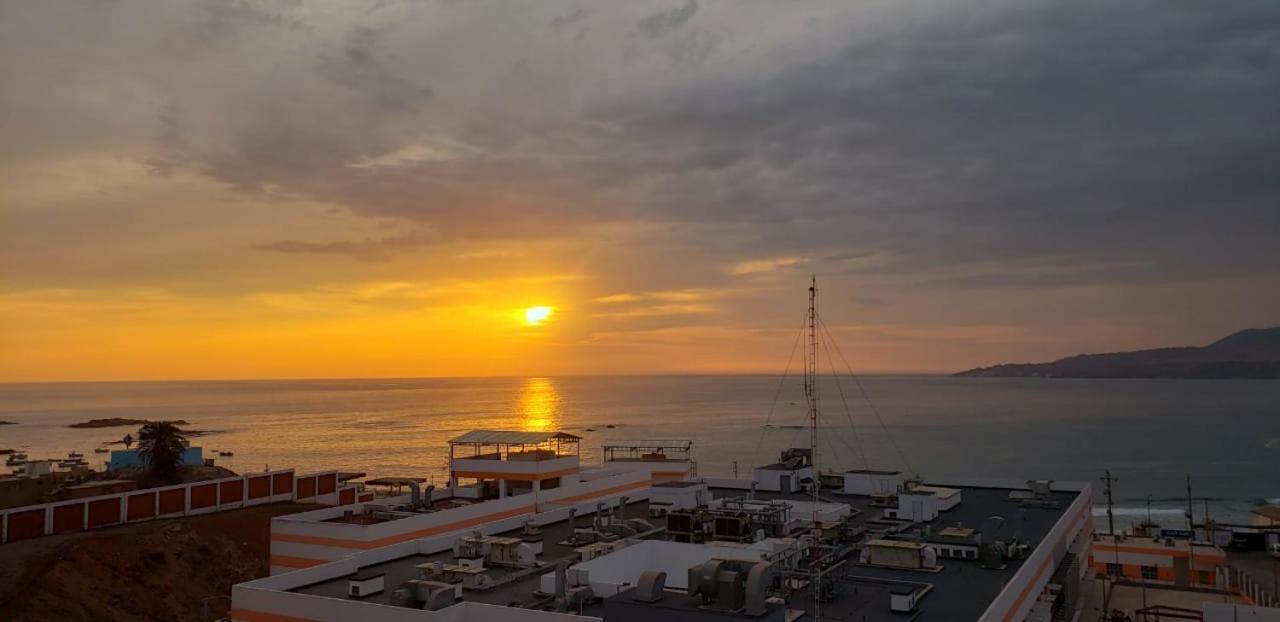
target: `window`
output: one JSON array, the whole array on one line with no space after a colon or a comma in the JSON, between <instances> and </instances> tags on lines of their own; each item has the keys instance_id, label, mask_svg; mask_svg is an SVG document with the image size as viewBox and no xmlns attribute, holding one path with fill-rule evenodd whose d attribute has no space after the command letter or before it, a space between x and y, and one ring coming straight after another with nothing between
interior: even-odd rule
<instances>
[{"instance_id":1,"label":"window","mask_svg":"<svg viewBox=\"0 0 1280 622\"><path fill-rule=\"evenodd\" d=\"M1106 574L1110 576L1120 576L1122 573L1122 567L1120 564L1112 563L1106 563Z\"/></svg>"},{"instance_id":2,"label":"window","mask_svg":"<svg viewBox=\"0 0 1280 622\"><path fill-rule=\"evenodd\" d=\"M1143 580L1158 580L1158 571L1156 566L1144 566L1141 567L1141 575Z\"/></svg>"},{"instance_id":3,"label":"window","mask_svg":"<svg viewBox=\"0 0 1280 622\"><path fill-rule=\"evenodd\" d=\"M1206 571L1202 570L1198 571L1199 579L1199 583L1202 585L1214 585L1214 577L1212 571Z\"/></svg>"}]
</instances>

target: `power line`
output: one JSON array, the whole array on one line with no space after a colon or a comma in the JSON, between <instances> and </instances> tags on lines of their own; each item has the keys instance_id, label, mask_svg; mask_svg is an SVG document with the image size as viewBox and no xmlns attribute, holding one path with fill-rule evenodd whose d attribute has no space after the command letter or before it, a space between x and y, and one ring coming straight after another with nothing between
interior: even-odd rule
<instances>
[{"instance_id":1,"label":"power line","mask_svg":"<svg viewBox=\"0 0 1280 622\"><path fill-rule=\"evenodd\" d=\"M862 384L858 376L853 372L852 368L825 323L819 319L820 324L829 341L833 343L837 354L844 364L850 377L854 382L864 401L875 417L881 429L908 471L915 471L906 456L885 424L881 415Z\"/></svg>"},{"instance_id":2,"label":"power line","mask_svg":"<svg viewBox=\"0 0 1280 622\"><path fill-rule=\"evenodd\" d=\"M854 446L850 447L845 443L846 447L850 448L850 452L860 458L862 468L869 468L869 464L860 439L851 411L841 384L839 376L836 372L833 358L828 343L829 339L822 344L826 355L828 363L832 371L832 377L835 382L849 425L850 430L853 434Z\"/></svg>"},{"instance_id":3,"label":"power line","mask_svg":"<svg viewBox=\"0 0 1280 622\"><path fill-rule=\"evenodd\" d=\"M804 335L805 329L807 322L807 310L805 317L797 334L787 361L787 363L771 403L770 409L765 422L761 429L757 444L753 452L752 460L752 464L757 464L759 457L759 452L763 443L764 438L770 428L768 427L775 412L777 403L790 371L793 360L802 336Z\"/></svg>"}]
</instances>

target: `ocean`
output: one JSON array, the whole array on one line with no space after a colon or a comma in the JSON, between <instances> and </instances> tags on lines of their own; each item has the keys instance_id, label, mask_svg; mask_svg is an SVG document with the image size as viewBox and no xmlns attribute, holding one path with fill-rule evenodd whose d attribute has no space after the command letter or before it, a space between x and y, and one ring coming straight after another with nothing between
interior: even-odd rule
<instances>
[{"instance_id":1,"label":"ocean","mask_svg":"<svg viewBox=\"0 0 1280 622\"><path fill-rule=\"evenodd\" d=\"M749 475L751 466L773 461L781 448L808 444L800 376L611 376L593 377L0 384L0 419L20 424L0 427L0 448L21 449L33 458L62 457L72 450L83 452L95 465L106 459L91 449L135 431L130 428L70 429L69 424L96 418L186 419L190 429L208 431L193 444L236 454L216 461L238 472L284 467L362 471L370 476L421 475L445 481L448 439L470 429L562 430L581 435L584 465L598 464L602 441L620 439L690 439L700 475ZM1153 380L965 379L936 376L872 376L821 381L821 466L899 468L931 478L970 477L1093 481L1101 502L1099 478L1108 467L1115 477L1116 515L1121 522L1146 517L1149 496L1154 520L1173 526L1185 523L1186 475L1190 475L1197 521L1206 509L1217 520L1246 522L1249 507L1280 498L1280 382L1263 380Z\"/></svg>"}]
</instances>

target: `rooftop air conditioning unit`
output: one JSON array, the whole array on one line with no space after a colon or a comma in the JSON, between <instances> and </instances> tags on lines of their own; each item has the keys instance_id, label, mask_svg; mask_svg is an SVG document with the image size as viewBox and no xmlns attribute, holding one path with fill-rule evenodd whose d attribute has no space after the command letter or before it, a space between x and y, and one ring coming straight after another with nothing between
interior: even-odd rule
<instances>
[{"instance_id":1,"label":"rooftop air conditioning unit","mask_svg":"<svg viewBox=\"0 0 1280 622\"><path fill-rule=\"evenodd\" d=\"M384 591L385 574L381 572L365 571L359 571L349 579L349 591L348 593L350 598L364 598Z\"/></svg>"}]
</instances>

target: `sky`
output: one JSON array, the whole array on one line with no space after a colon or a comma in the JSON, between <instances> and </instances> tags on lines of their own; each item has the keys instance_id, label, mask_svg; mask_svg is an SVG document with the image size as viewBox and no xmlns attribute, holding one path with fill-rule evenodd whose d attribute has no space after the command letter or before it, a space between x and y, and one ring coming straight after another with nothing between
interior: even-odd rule
<instances>
[{"instance_id":1,"label":"sky","mask_svg":"<svg viewBox=\"0 0 1280 622\"><path fill-rule=\"evenodd\" d=\"M854 2L653 1L416 1L0 1L0 381L772 372L784 369L802 321L809 276L817 275L823 322L853 369L861 373L946 372L1002 362L1049 360L1076 353L1206 343L1241 328L1280 325L1280 2L1238 0L861 0ZM525 308L553 308L537 326L525 321Z\"/></svg>"}]
</instances>

